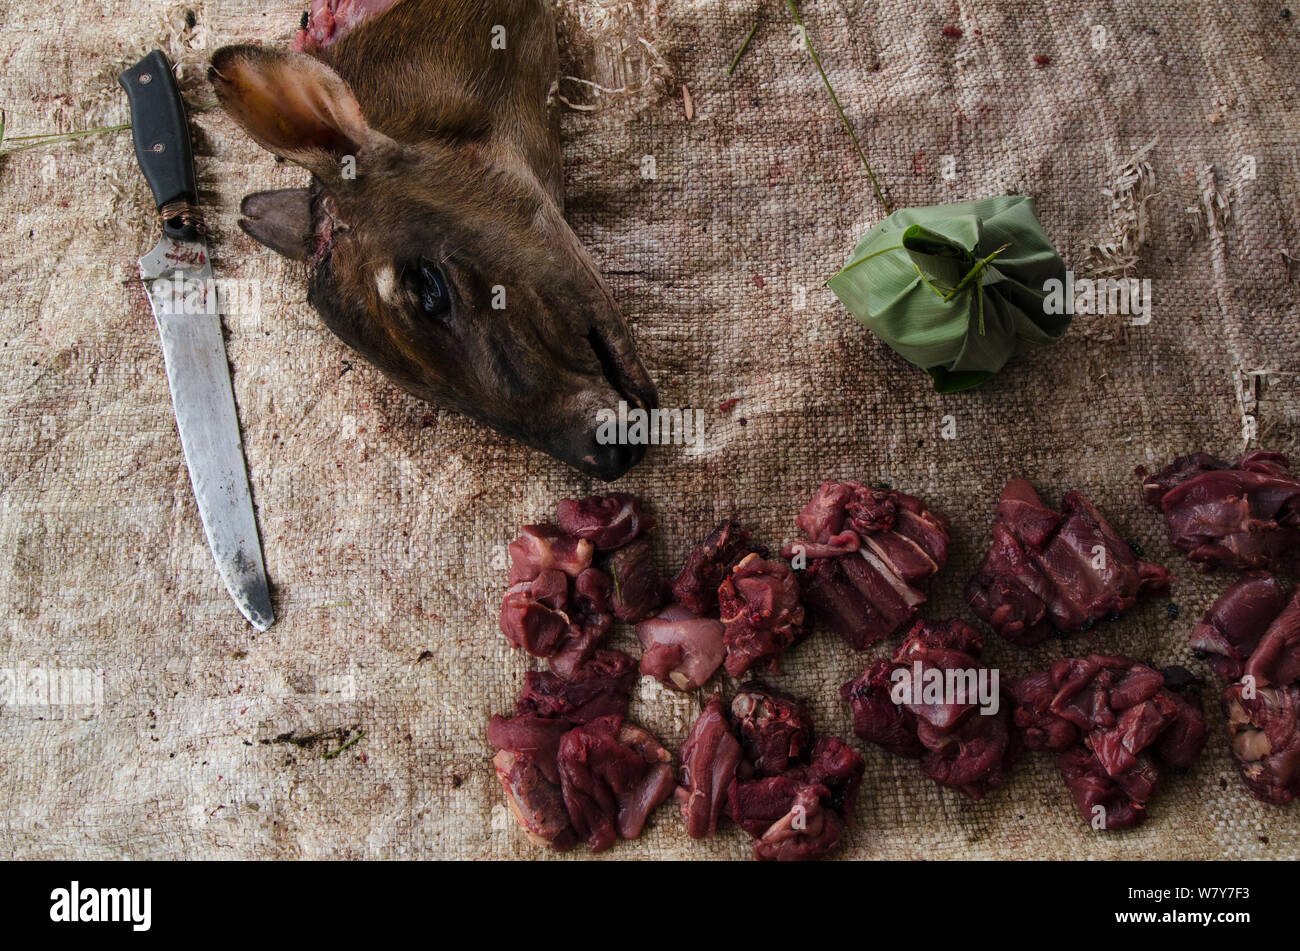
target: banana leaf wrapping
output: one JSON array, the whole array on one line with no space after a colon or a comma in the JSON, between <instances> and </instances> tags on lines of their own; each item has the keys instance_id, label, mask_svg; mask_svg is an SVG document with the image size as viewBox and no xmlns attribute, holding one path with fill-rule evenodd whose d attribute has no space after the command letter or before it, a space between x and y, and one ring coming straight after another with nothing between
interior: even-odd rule
<instances>
[{"instance_id":1,"label":"banana leaf wrapping","mask_svg":"<svg viewBox=\"0 0 1300 951\"><path fill-rule=\"evenodd\" d=\"M1072 318L1069 313L1051 314L1044 307L1045 283L1053 279L1065 284L1065 266L1034 214L1031 197L1003 196L988 199L896 211L866 233L855 249L850 264L828 282L830 287L855 318L911 363L930 373L939 392L958 392L984 384L1016 353L1055 342L1066 332Z\"/></svg>"}]
</instances>

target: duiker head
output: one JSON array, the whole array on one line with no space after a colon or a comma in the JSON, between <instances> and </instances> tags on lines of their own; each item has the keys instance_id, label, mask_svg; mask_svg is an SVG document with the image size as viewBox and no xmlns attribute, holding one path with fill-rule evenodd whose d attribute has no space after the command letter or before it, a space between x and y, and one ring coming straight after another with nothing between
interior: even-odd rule
<instances>
[{"instance_id":1,"label":"duiker head","mask_svg":"<svg viewBox=\"0 0 1300 951\"><path fill-rule=\"evenodd\" d=\"M644 448L597 443L597 413L622 401L648 409L656 405L656 390L638 357L631 335L592 260L563 218L560 206L516 143L494 131L492 115L463 112L450 127L396 131L397 139L371 126L349 84L325 63L301 53L242 46L222 48L213 58L210 78L225 110L264 148L311 171L312 188L250 195L244 202L242 228L258 242L310 266L309 300L334 332L409 392L444 405L601 479L614 481L640 460Z\"/></svg>"}]
</instances>

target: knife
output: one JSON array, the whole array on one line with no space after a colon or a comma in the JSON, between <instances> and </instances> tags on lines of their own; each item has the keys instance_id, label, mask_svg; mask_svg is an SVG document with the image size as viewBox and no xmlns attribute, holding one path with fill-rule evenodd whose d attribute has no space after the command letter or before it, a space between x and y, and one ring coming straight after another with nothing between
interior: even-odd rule
<instances>
[{"instance_id":1,"label":"knife","mask_svg":"<svg viewBox=\"0 0 1300 951\"><path fill-rule=\"evenodd\" d=\"M266 631L274 620L246 468L220 319L221 302L205 243L199 229L196 180L186 114L169 59L157 49L118 77L131 106L135 154L162 217L162 238L138 263L161 338L167 377L184 454L201 519L222 581L242 613L258 631Z\"/></svg>"}]
</instances>

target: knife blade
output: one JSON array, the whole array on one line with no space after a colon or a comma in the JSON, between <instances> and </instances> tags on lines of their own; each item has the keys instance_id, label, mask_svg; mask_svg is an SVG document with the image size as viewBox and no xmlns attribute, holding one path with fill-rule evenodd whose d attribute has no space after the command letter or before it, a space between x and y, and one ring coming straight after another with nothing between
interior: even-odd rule
<instances>
[{"instance_id":1,"label":"knife blade","mask_svg":"<svg viewBox=\"0 0 1300 951\"><path fill-rule=\"evenodd\" d=\"M269 629L274 619L252 500L221 324L222 296L215 281L206 244L197 225L197 192L192 152L184 106L169 61L163 52L156 49L118 77L131 107L135 153L161 215L163 235L155 248L139 260L139 268L160 335L168 382L184 454L200 516L220 577L242 614L259 632Z\"/></svg>"}]
</instances>

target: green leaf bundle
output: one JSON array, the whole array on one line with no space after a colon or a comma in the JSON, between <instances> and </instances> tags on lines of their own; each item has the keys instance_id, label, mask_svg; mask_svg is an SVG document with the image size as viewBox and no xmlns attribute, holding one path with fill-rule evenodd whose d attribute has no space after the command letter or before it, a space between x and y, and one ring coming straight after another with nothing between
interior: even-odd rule
<instances>
[{"instance_id":1,"label":"green leaf bundle","mask_svg":"<svg viewBox=\"0 0 1300 951\"><path fill-rule=\"evenodd\" d=\"M1003 196L983 200L897 210L867 232L857 245L850 263L827 283L855 318L911 363L929 372L938 392L960 392L986 383L1015 354L1057 341L1068 330L1071 315L1047 313L1044 304L1048 280L1065 281L1065 266L1034 214L1031 197Z\"/></svg>"}]
</instances>

